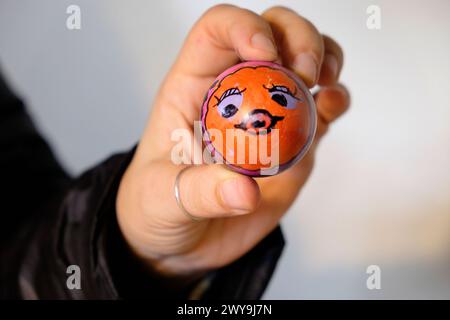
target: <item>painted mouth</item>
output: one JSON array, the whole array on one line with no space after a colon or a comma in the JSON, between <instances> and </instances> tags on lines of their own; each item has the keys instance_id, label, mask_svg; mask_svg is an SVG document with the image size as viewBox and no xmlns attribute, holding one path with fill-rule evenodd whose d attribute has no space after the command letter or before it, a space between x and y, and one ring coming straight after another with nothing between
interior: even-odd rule
<instances>
[{"instance_id":1,"label":"painted mouth","mask_svg":"<svg viewBox=\"0 0 450 320\"><path fill-rule=\"evenodd\" d=\"M269 134L278 122L283 120L285 118L281 116L274 116L268 111L264 109L254 109L247 115L241 123L233 125L235 128L244 130L251 134L255 135L264 134Z\"/></svg>"}]
</instances>

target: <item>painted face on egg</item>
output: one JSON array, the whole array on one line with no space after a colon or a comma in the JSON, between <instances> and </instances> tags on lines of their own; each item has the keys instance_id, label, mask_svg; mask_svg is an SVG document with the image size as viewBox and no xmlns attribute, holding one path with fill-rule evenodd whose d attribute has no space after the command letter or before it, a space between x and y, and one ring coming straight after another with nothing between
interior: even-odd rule
<instances>
[{"instance_id":1,"label":"painted face on egg","mask_svg":"<svg viewBox=\"0 0 450 320\"><path fill-rule=\"evenodd\" d=\"M281 172L300 160L310 145L314 136L316 125L316 116L314 102L308 89L298 77L288 70L276 64L267 62L246 62L237 65L227 70L218 77L210 89L205 99L202 109L202 125L205 143L212 155L217 159L222 160L234 170L250 176L272 175Z\"/></svg>"}]
</instances>

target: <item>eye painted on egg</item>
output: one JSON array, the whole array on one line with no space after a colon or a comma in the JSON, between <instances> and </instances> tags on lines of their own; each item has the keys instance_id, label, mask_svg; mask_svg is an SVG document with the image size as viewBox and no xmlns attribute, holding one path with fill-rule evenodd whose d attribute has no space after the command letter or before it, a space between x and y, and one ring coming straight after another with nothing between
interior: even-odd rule
<instances>
[{"instance_id":1,"label":"eye painted on egg","mask_svg":"<svg viewBox=\"0 0 450 320\"><path fill-rule=\"evenodd\" d=\"M240 90L237 88L230 88L224 92L220 98L215 97L218 102L217 105L217 109L220 115L224 118L230 118L234 116L238 112L240 107L242 103L243 98L242 93L247 89Z\"/></svg>"},{"instance_id":2,"label":"eye painted on egg","mask_svg":"<svg viewBox=\"0 0 450 320\"><path fill-rule=\"evenodd\" d=\"M272 85L271 87L267 87L264 84L263 87L268 91L271 96L271 99L277 103L281 106L291 110L296 108L298 103L299 102L303 102L303 99L299 97L296 97L296 92L292 93L290 89L285 86L277 85Z\"/></svg>"}]
</instances>

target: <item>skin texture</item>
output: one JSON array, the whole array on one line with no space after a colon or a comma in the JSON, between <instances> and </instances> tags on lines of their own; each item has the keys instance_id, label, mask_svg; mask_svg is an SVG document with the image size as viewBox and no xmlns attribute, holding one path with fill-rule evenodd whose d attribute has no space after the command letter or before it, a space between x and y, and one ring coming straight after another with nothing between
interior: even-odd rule
<instances>
[{"instance_id":1,"label":"skin texture","mask_svg":"<svg viewBox=\"0 0 450 320\"><path fill-rule=\"evenodd\" d=\"M187 37L178 57L163 82L153 104L151 114L135 155L121 182L116 202L117 216L120 228L132 251L151 269L169 277L187 277L228 264L245 254L276 227L303 187L312 169L317 145L332 121L345 112L349 105L349 95L345 88L338 83L338 76L342 67L343 56L342 51L335 41L321 35L311 23L292 10L281 7L270 8L261 15L230 5L219 5L208 10L195 24ZM205 93L218 74L242 60L275 61L297 73L310 88L318 83L321 87L315 98L318 116L318 125L314 142L306 156L297 164L279 175L256 180L227 169L222 165L193 165L184 172L180 180L181 198L185 207L191 214L205 219L195 223L178 208L174 196L174 183L176 175L184 166L172 164L170 154L175 142L170 140L173 130L183 128L193 132L193 123L200 118L200 110ZM329 63L330 59L323 59L326 54L333 56L336 63ZM295 58L301 55L301 63Z\"/></svg>"},{"instance_id":2,"label":"skin texture","mask_svg":"<svg viewBox=\"0 0 450 320\"><path fill-rule=\"evenodd\" d=\"M260 175L260 169L267 169L276 165L285 165L294 160L304 148L308 148L308 137L312 136L314 130L315 110L311 112L308 100L300 85L283 70L278 69L276 65L258 65L258 63L245 64L237 70L227 74L217 82L205 104L204 113L205 127L210 138L213 138L212 147L232 166L250 175ZM268 115L259 113L257 119L264 121L265 126L261 128L254 128L251 124L255 118L251 113L256 110L266 110ZM277 163L267 162L265 156L271 154L272 149L278 151ZM223 115L224 107L232 105L235 112L232 116ZM272 97L284 99L285 106L278 103ZM232 89L232 93L221 98ZM274 117L279 120L274 121Z\"/></svg>"}]
</instances>

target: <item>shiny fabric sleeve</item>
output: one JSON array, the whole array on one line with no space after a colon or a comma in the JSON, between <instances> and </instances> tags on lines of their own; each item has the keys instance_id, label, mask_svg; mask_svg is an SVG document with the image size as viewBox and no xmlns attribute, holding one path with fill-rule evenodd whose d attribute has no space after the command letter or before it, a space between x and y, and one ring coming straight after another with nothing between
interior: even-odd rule
<instances>
[{"instance_id":1,"label":"shiny fabric sleeve","mask_svg":"<svg viewBox=\"0 0 450 320\"><path fill-rule=\"evenodd\" d=\"M117 224L115 208L115 200L121 178L133 156L134 150L112 156L75 179L70 178L58 163L48 145L35 128L21 101L13 95L2 79L0 83L0 147L2 154L0 161L2 173L2 222L0 226L0 297L10 299L127 299L131 298L152 299L168 298L229 299L256 299L262 296L282 251L284 241L279 227L247 254L230 265L210 273L199 281L173 291L166 280L153 273L141 264L128 249ZM80 288L67 285L73 272L70 266L78 268L80 277Z\"/></svg>"}]
</instances>

